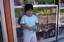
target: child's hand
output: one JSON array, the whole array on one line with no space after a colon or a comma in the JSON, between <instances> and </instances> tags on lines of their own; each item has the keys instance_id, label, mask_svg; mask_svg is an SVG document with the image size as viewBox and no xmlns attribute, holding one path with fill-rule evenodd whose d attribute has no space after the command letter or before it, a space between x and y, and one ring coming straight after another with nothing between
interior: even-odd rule
<instances>
[{"instance_id":1,"label":"child's hand","mask_svg":"<svg viewBox=\"0 0 64 42\"><path fill-rule=\"evenodd\" d=\"M27 27L26 29L30 31L32 31L32 27Z\"/></svg>"}]
</instances>

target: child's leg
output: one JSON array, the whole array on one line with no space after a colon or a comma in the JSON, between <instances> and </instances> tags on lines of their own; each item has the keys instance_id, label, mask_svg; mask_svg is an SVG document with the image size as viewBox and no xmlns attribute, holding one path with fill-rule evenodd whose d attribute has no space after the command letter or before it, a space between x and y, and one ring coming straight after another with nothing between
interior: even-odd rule
<instances>
[{"instance_id":1,"label":"child's leg","mask_svg":"<svg viewBox=\"0 0 64 42\"><path fill-rule=\"evenodd\" d=\"M29 35L25 35L27 34L23 35L23 42L30 42L31 38L31 36Z\"/></svg>"},{"instance_id":2,"label":"child's leg","mask_svg":"<svg viewBox=\"0 0 64 42\"><path fill-rule=\"evenodd\" d=\"M36 33L34 33L32 37L30 42L37 42L37 40Z\"/></svg>"}]
</instances>

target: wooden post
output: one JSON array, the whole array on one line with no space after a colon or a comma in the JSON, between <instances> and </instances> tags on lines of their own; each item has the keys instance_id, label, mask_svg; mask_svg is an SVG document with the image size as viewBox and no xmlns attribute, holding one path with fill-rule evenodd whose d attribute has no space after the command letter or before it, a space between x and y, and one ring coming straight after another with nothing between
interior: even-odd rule
<instances>
[{"instance_id":1,"label":"wooden post","mask_svg":"<svg viewBox=\"0 0 64 42\"><path fill-rule=\"evenodd\" d=\"M11 17L10 4L10 0L3 0L4 8L5 15L6 25L8 37L8 42L14 42L13 33L12 26Z\"/></svg>"}]
</instances>

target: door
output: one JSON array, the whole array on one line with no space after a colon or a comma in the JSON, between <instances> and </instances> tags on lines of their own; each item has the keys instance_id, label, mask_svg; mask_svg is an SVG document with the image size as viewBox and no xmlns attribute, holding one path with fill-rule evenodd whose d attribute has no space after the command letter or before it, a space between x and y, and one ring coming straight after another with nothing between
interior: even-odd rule
<instances>
[{"instance_id":1,"label":"door","mask_svg":"<svg viewBox=\"0 0 64 42\"><path fill-rule=\"evenodd\" d=\"M40 21L39 20L40 26L40 31L42 32L38 32L36 33L38 41L46 42L50 42L56 40L56 33L54 33L58 31L56 31L57 27L57 10L58 12L57 8L58 10L57 5L54 4L54 0L51 1L49 0L48 1L47 5L48 3L50 6L46 6L45 4L47 1L40 0L42 1L35 0L31 1L33 0L21 0L23 1L17 0L19 1L15 0L14 4L15 14L16 24L17 38L18 42L22 41L23 40L23 36L22 29L20 26L19 21L18 21L20 17L22 17L24 13L23 6L24 4L29 3L33 4L34 8L33 12L34 12L35 15L37 15ZM44 4L44 2L45 2L45 3ZM52 4L53 4L54 5L52 5ZM51 39L51 40L50 41L50 39ZM50 5L50 4L51 4L51 5Z\"/></svg>"}]
</instances>

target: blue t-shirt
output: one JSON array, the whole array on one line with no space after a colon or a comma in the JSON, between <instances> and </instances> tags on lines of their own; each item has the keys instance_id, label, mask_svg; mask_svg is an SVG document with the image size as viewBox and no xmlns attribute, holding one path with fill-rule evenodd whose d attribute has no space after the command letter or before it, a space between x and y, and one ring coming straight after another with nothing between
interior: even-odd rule
<instances>
[{"instance_id":1,"label":"blue t-shirt","mask_svg":"<svg viewBox=\"0 0 64 42\"><path fill-rule=\"evenodd\" d=\"M29 17L25 15L23 17L22 15L21 22L19 23L24 24L29 27L31 27L37 24L35 23L38 23L38 19L37 16L33 15L30 17ZM23 32L25 34L32 34L33 32L34 31L30 31L26 29L24 29Z\"/></svg>"}]
</instances>

